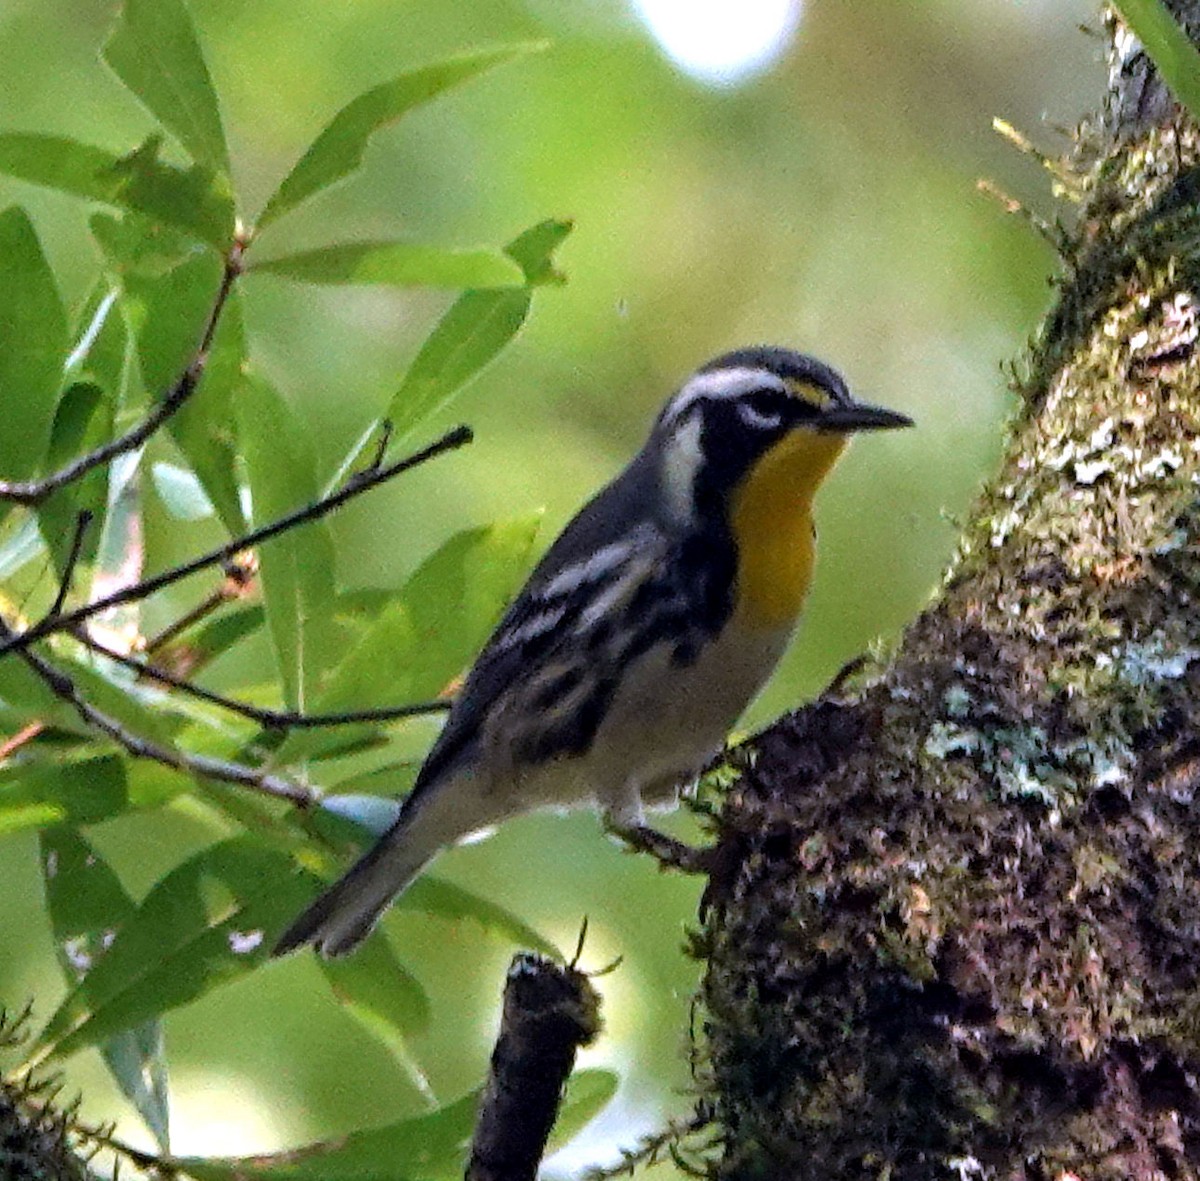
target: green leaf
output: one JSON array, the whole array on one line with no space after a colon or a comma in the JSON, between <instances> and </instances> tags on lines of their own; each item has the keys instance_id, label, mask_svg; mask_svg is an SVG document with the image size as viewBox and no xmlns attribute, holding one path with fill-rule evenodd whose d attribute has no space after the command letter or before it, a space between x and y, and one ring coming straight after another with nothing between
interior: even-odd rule
<instances>
[{"instance_id":1,"label":"green leaf","mask_svg":"<svg viewBox=\"0 0 1200 1181\"><path fill-rule=\"evenodd\" d=\"M187 261L159 275L133 267L122 272L126 316L135 337L143 382L155 401L168 395L194 358L212 310L221 279L222 265L213 255L193 250ZM235 291L227 299L200 385L168 422L168 431L191 466L226 528L236 535L246 530L236 475L237 443L231 404L234 385L240 380L247 350L239 297ZM124 238L121 245L136 253L137 241Z\"/></svg>"},{"instance_id":2,"label":"green leaf","mask_svg":"<svg viewBox=\"0 0 1200 1181\"><path fill-rule=\"evenodd\" d=\"M195 252L188 261L155 278L131 270L122 274L126 317L133 331L143 383L153 400L160 400L176 385L197 348L220 281L221 264L212 254Z\"/></svg>"},{"instance_id":3,"label":"green leaf","mask_svg":"<svg viewBox=\"0 0 1200 1181\"><path fill-rule=\"evenodd\" d=\"M162 163L158 158L162 137L152 134L143 144L116 162L112 170L115 183L114 203L184 230L222 251L228 250L233 237L234 219L233 203L228 178L199 163L185 172Z\"/></svg>"},{"instance_id":4,"label":"green leaf","mask_svg":"<svg viewBox=\"0 0 1200 1181\"><path fill-rule=\"evenodd\" d=\"M451 539L417 569L396 599L361 636L328 677L326 689L311 703L310 712L322 713L425 701L439 696L476 656L527 570L530 551L540 519L527 517L462 532ZM285 764L347 742L347 733L333 735L316 730L294 733L281 746L277 758Z\"/></svg>"},{"instance_id":5,"label":"green leaf","mask_svg":"<svg viewBox=\"0 0 1200 1181\"><path fill-rule=\"evenodd\" d=\"M73 987L103 953L119 929L134 913L135 905L108 864L73 828L57 827L41 834L41 859L46 898L57 956L68 985ZM100 1049L119 1086L144 1119L162 1151L169 1151L169 1109L166 1066L161 1023L151 1020L115 1036Z\"/></svg>"},{"instance_id":6,"label":"green leaf","mask_svg":"<svg viewBox=\"0 0 1200 1181\"><path fill-rule=\"evenodd\" d=\"M119 311L119 291L105 277L95 284L82 304L71 334L74 344L67 359L66 373L77 381L90 381L104 390L119 403L124 393L129 339L124 319Z\"/></svg>"},{"instance_id":7,"label":"green leaf","mask_svg":"<svg viewBox=\"0 0 1200 1181\"><path fill-rule=\"evenodd\" d=\"M343 794L325 799L387 801L410 790L433 740L427 737L421 742L420 751L412 756L393 756L392 752L396 744L394 729L389 729L383 743L373 743L367 751L364 744L338 752L322 751L320 757L331 759L321 768L320 779ZM345 766L357 757L368 753L378 759L369 769L355 771ZM322 819L329 814L323 810L314 816L314 828L320 829Z\"/></svg>"},{"instance_id":8,"label":"green leaf","mask_svg":"<svg viewBox=\"0 0 1200 1181\"><path fill-rule=\"evenodd\" d=\"M101 55L113 71L157 119L175 135L196 162L228 175L231 167L219 113L217 99L189 14L180 0L125 0L120 18Z\"/></svg>"},{"instance_id":9,"label":"green leaf","mask_svg":"<svg viewBox=\"0 0 1200 1181\"><path fill-rule=\"evenodd\" d=\"M613 1098L618 1088L619 1076L614 1072L601 1069L587 1069L574 1072L568 1081L557 1119L552 1130L547 1147L547 1153L564 1145L582 1130Z\"/></svg>"},{"instance_id":10,"label":"green leaf","mask_svg":"<svg viewBox=\"0 0 1200 1181\"><path fill-rule=\"evenodd\" d=\"M123 1093L142 1117L162 1152L169 1153L169 1084L163 1026L157 1019L150 1019L125 1031L115 1034L100 1047L102 1056Z\"/></svg>"},{"instance_id":11,"label":"green leaf","mask_svg":"<svg viewBox=\"0 0 1200 1181\"><path fill-rule=\"evenodd\" d=\"M566 277L554 267L553 255L573 229L573 222L550 219L537 224L517 237L505 247L505 252L521 267L530 286L566 283Z\"/></svg>"},{"instance_id":12,"label":"green leaf","mask_svg":"<svg viewBox=\"0 0 1200 1181\"><path fill-rule=\"evenodd\" d=\"M34 518L27 516L14 526L11 517L4 525L5 536L0 541L0 582L9 579L29 563L45 553L45 548ZM0 689L0 700L3 700L3 693Z\"/></svg>"},{"instance_id":13,"label":"green leaf","mask_svg":"<svg viewBox=\"0 0 1200 1181\"><path fill-rule=\"evenodd\" d=\"M262 606L257 604L233 609L212 619L170 646L169 652L182 648L192 665L201 665L209 662L261 628L266 618Z\"/></svg>"},{"instance_id":14,"label":"green leaf","mask_svg":"<svg viewBox=\"0 0 1200 1181\"><path fill-rule=\"evenodd\" d=\"M67 676L83 699L115 721L130 734L142 737L168 749L172 749L172 732L180 725L180 719L171 713L157 700L149 707L140 697L146 690L125 679L128 675L121 672L119 681L102 674L110 667L99 658L75 655L77 649L72 641L58 642L53 655L53 664ZM35 711L33 716L73 733L89 734L96 739L95 731L82 721L74 709L51 694L49 688L37 689L35 682L40 680L21 661L0 660L0 700ZM180 780L185 786L188 781L184 775Z\"/></svg>"},{"instance_id":15,"label":"green leaf","mask_svg":"<svg viewBox=\"0 0 1200 1181\"><path fill-rule=\"evenodd\" d=\"M135 272L152 278L161 276L183 263L195 254L196 244L191 237L139 213L127 210L118 215L103 213L94 214L89 222L92 233L104 254L113 264L118 273Z\"/></svg>"},{"instance_id":16,"label":"green leaf","mask_svg":"<svg viewBox=\"0 0 1200 1181\"><path fill-rule=\"evenodd\" d=\"M561 960L563 954L553 943L510 911L492 901L429 873L425 873L402 893L396 904L400 908L455 921L469 920L478 924L487 934L524 949L536 950Z\"/></svg>"},{"instance_id":17,"label":"green leaf","mask_svg":"<svg viewBox=\"0 0 1200 1181\"><path fill-rule=\"evenodd\" d=\"M57 286L27 214L17 206L0 213L0 425L0 479L18 479L34 475L44 458L48 447L68 346L67 322Z\"/></svg>"},{"instance_id":18,"label":"green leaf","mask_svg":"<svg viewBox=\"0 0 1200 1181\"><path fill-rule=\"evenodd\" d=\"M0 769L0 831L61 822L90 823L130 809L154 806L193 786L187 772L147 760L131 760L127 768L119 762L120 777L102 761L96 765L108 769L108 779L98 773L95 782L74 787L79 763L68 761L25 768L20 765ZM109 680L88 657L74 657L59 646L52 661L69 678L81 697L121 726L130 735L144 738L172 751L174 733L185 719L172 712L156 694L148 705L141 697L154 690L125 681ZM97 741L106 742L71 707L57 698L21 661L0 661L0 709L9 705L19 726L36 720L68 733L87 737L91 741L79 750L93 755ZM22 773L30 776L27 783L21 781Z\"/></svg>"},{"instance_id":19,"label":"green leaf","mask_svg":"<svg viewBox=\"0 0 1200 1181\"><path fill-rule=\"evenodd\" d=\"M14 767L0 770L0 834L61 824L84 824L95 823L123 813L133 807L123 763L117 756L107 755L81 762Z\"/></svg>"},{"instance_id":20,"label":"green leaf","mask_svg":"<svg viewBox=\"0 0 1200 1181\"><path fill-rule=\"evenodd\" d=\"M366 707L385 705L386 701L427 701L439 695L475 658L528 569L529 557L541 518L534 514L459 532L417 567L394 605L387 608L330 680L329 690L320 697L319 712ZM379 677L380 660L389 672Z\"/></svg>"},{"instance_id":21,"label":"green leaf","mask_svg":"<svg viewBox=\"0 0 1200 1181\"><path fill-rule=\"evenodd\" d=\"M405 1039L426 1030L430 1017L430 1001L419 983L402 965L382 933L376 932L351 956L333 960L319 958L319 966L329 982L336 999L409 1068L411 1064Z\"/></svg>"},{"instance_id":22,"label":"green leaf","mask_svg":"<svg viewBox=\"0 0 1200 1181\"><path fill-rule=\"evenodd\" d=\"M153 887L139 908L122 926L105 955L94 963L75 990L68 995L31 1046L31 1062L64 1057L192 1001L229 982L242 978L267 958L271 941L299 910L312 890L286 853L264 847L255 837L239 836L208 847L175 868Z\"/></svg>"},{"instance_id":23,"label":"green leaf","mask_svg":"<svg viewBox=\"0 0 1200 1181\"><path fill-rule=\"evenodd\" d=\"M303 524L263 544L259 551L263 600L288 707L312 710L311 702L319 695L320 678L335 662L338 644L332 609L335 602L335 554L327 523L323 520ZM253 502L253 525L258 526L317 499L319 490L308 436L284 399L261 378L247 376L242 378L236 399L236 410Z\"/></svg>"},{"instance_id":24,"label":"green leaf","mask_svg":"<svg viewBox=\"0 0 1200 1181\"><path fill-rule=\"evenodd\" d=\"M260 229L360 167L370 137L415 107L493 67L542 46L528 45L501 46L432 64L404 74L364 92L340 110L303 155L267 203L257 223Z\"/></svg>"},{"instance_id":25,"label":"green leaf","mask_svg":"<svg viewBox=\"0 0 1200 1181\"><path fill-rule=\"evenodd\" d=\"M83 734L88 733L74 710L54 695L42 679L20 660L0 659L0 715L6 731L13 731L35 721L67 731ZM3 781L4 769L0 767L0 782Z\"/></svg>"},{"instance_id":26,"label":"green leaf","mask_svg":"<svg viewBox=\"0 0 1200 1181\"><path fill-rule=\"evenodd\" d=\"M152 464L150 475L156 491L168 513L173 519L183 521L198 521L211 518L214 514L213 506L198 478L189 470L164 462Z\"/></svg>"},{"instance_id":27,"label":"green leaf","mask_svg":"<svg viewBox=\"0 0 1200 1181\"><path fill-rule=\"evenodd\" d=\"M475 1092L432 1113L377 1128L362 1130L281 1153L237 1158L183 1158L174 1162L181 1170L200 1181L364 1181L378 1178L393 1181L462 1177L481 1095ZM568 1083L559 1121L551 1135L551 1148L563 1143L609 1101L616 1087L616 1076L605 1070L580 1071Z\"/></svg>"},{"instance_id":28,"label":"green leaf","mask_svg":"<svg viewBox=\"0 0 1200 1181\"><path fill-rule=\"evenodd\" d=\"M0 172L80 197L135 211L155 222L173 226L223 251L229 247L233 237L234 211L228 179L201 164L185 171L157 160L162 136L150 136L142 145L124 157L62 137L22 133L0 134Z\"/></svg>"},{"instance_id":29,"label":"green leaf","mask_svg":"<svg viewBox=\"0 0 1200 1181\"><path fill-rule=\"evenodd\" d=\"M119 293L105 277L95 283L78 311L70 334L74 344L64 366L66 375L74 380L59 400L43 471L50 473L112 439L118 409L127 388L129 335L119 309ZM101 546L110 486L111 464L103 464L54 494L37 509L37 520L58 575L63 574L80 510L92 513L92 522L84 536L80 557L84 565L93 562Z\"/></svg>"},{"instance_id":30,"label":"green leaf","mask_svg":"<svg viewBox=\"0 0 1200 1181\"><path fill-rule=\"evenodd\" d=\"M479 1095L476 1091L432 1113L372 1129L361 1130L286 1152L242 1158L183 1158L171 1162L198 1181L252 1181L259 1178L275 1181L365 1181L385 1178L389 1181L461 1177L478 1107Z\"/></svg>"},{"instance_id":31,"label":"green leaf","mask_svg":"<svg viewBox=\"0 0 1200 1181\"><path fill-rule=\"evenodd\" d=\"M399 438L439 408L491 362L520 329L530 310L532 298L531 290L467 291L453 304L423 344L385 414ZM529 287L552 280L557 274L552 265L552 254L572 230L570 222L545 221L525 232L507 246L504 252L521 267Z\"/></svg>"},{"instance_id":32,"label":"green leaf","mask_svg":"<svg viewBox=\"0 0 1200 1181\"><path fill-rule=\"evenodd\" d=\"M73 195L116 205L117 171L121 158L112 152L63 137L32 133L1 133L0 138L0 172L31 183L47 187Z\"/></svg>"},{"instance_id":33,"label":"green leaf","mask_svg":"<svg viewBox=\"0 0 1200 1181\"><path fill-rule=\"evenodd\" d=\"M376 284L403 287L424 286L446 288L501 288L518 286L523 283L523 273L517 265L502 255L486 251L457 251L404 242L365 242L338 244L257 262L248 269L258 272L278 275L314 284Z\"/></svg>"},{"instance_id":34,"label":"green leaf","mask_svg":"<svg viewBox=\"0 0 1200 1181\"><path fill-rule=\"evenodd\" d=\"M238 480L238 444L233 406L234 390L241 380L246 361L247 347L240 293L235 290L228 297L210 349L203 377L195 393L169 421L169 431L176 444L191 465L225 528L235 537L247 529Z\"/></svg>"},{"instance_id":35,"label":"green leaf","mask_svg":"<svg viewBox=\"0 0 1200 1181\"><path fill-rule=\"evenodd\" d=\"M1114 6L1142 44L1177 100L1187 108L1194 118L1200 119L1200 51L1194 46L1162 0L1114 0Z\"/></svg>"},{"instance_id":36,"label":"green leaf","mask_svg":"<svg viewBox=\"0 0 1200 1181\"><path fill-rule=\"evenodd\" d=\"M129 680L126 672L118 672L119 680L105 675L112 667L101 659L82 654L78 657L56 652L55 662L70 678L84 699L116 721L129 732L169 749L174 748L172 735L180 720L164 708L159 699L148 705L140 695L142 689ZM186 783L186 773L179 773Z\"/></svg>"},{"instance_id":37,"label":"green leaf","mask_svg":"<svg viewBox=\"0 0 1200 1181\"><path fill-rule=\"evenodd\" d=\"M56 492L37 509L38 523L58 575L63 575L75 532L77 516L82 511L90 512L93 519L85 534L80 557L86 563L92 560L98 548L108 489L108 468L106 464L95 468L82 478ZM44 470L53 471L68 461L99 446L112 436L116 401L98 386L89 382L73 383L64 393L57 408Z\"/></svg>"}]
</instances>

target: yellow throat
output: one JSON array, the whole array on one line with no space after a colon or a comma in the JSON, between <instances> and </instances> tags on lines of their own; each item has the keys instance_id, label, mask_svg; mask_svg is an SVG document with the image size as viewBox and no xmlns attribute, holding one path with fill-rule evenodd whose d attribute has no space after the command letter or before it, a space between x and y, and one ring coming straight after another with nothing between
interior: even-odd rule
<instances>
[{"instance_id":1,"label":"yellow throat","mask_svg":"<svg viewBox=\"0 0 1200 1181\"><path fill-rule=\"evenodd\" d=\"M812 577L815 559L815 540L811 508L815 492L846 447L846 436L796 429L774 444L747 473L731 500L730 524L739 555L736 610L748 624L757 627L778 627L793 623L803 605Z\"/></svg>"}]
</instances>

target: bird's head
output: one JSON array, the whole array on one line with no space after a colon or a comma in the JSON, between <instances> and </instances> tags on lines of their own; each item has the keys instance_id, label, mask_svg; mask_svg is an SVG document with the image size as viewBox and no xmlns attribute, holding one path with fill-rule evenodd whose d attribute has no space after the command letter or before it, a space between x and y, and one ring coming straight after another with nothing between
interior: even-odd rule
<instances>
[{"instance_id":1,"label":"bird's head","mask_svg":"<svg viewBox=\"0 0 1200 1181\"><path fill-rule=\"evenodd\" d=\"M663 486L673 514L682 520L718 506L727 506L735 494L768 473L773 483L787 484L779 490L797 499L810 499L844 449L852 432L908 427L913 421L901 413L855 401L839 373L812 357L780 347L758 346L727 353L705 364L690 377L664 407L651 434L650 446L660 453Z\"/></svg>"}]
</instances>

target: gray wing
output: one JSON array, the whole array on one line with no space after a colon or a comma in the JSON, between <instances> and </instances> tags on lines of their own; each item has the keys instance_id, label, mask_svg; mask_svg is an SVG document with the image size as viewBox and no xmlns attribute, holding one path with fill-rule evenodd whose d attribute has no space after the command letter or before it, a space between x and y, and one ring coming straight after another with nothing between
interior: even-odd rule
<instances>
[{"instance_id":1,"label":"gray wing","mask_svg":"<svg viewBox=\"0 0 1200 1181\"><path fill-rule=\"evenodd\" d=\"M404 805L407 810L448 770L477 752L486 726L498 709L515 723L537 714L545 723L511 735L514 759L540 758L587 749L603 711L622 655L613 649L613 617L639 605L629 600L641 592L650 599L649 580L670 570L671 538L646 512L657 500L642 456L580 511L550 548L499 623L469 673L458 698ZM584 676L594 684L595 691L580 695ZM565 715L552 707L570 700L573 706ZM500 700L515 688L511 702Z\"/></svg>"}]
</instances>

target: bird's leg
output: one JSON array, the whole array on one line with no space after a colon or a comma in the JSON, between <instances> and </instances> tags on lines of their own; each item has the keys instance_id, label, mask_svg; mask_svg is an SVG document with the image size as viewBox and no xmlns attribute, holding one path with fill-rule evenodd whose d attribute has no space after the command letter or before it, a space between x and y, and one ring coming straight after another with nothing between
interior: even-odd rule
<instances>
[{"instance_id":1,"label":"bird's leg","mask_svg":"<svg viewBox=\"0 0 1200 1181\"><path fill-rule=\"evenodd\" d=\"M691 874L709 874L715 861L716 847L697 847L661 832L645 822L644 799L657 802L678 797L678 776L655 783L641 784L635 781L627 782L619 792L607 797L602 813L605 830L630 850L650 854L662 869L672 869Z\"/></svg>"},{"instance_id":2,"label":"bird's leg","mask_svg":"<svg viewBox=\"0 0 1200 1181\"><path fill-rule=\"evenodd\" d=\"M716 850L714 846L702 847L694 846L659 831L642 822L625 823L619 818L611 815L605 818L605 830L632 850L648 854L657 860L661 868L668 868L694 874L710 874Z\"/></svg>"}]
</instances>

